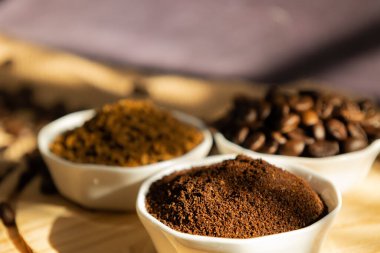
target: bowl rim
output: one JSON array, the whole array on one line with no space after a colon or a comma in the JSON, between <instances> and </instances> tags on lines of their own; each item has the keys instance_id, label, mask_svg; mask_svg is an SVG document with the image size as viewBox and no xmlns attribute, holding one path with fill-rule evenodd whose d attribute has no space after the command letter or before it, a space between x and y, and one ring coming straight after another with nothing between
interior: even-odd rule
<instances>
[{"instance_id":1,"label":"bowl rim","mask_svg":"<svg viewBox=\"0 0 380 253\"><path fill-rule=\"evenodd\" d=\"M281 159L281 160L285 159L308 163L313 162L317 163L320 162L333 162L339 160L343 160L356 157L361 155L366 154L374 150L378 153L380 152L380 139L375 140L363 149L347 153L344 153L332 156L324 157L308 157L290 156L274 154L270 154L262 153L250 150L231 141L226 138L221 132L217 131L218 132L213 133L215 143L219 151L219 145L228 146L233 148L235 152L239 152L252 155L258 157L256 156L261 156L266 158Z\"/></svg>"},{"instance_id":2,"label":"bowl rim","mask_svg":"<svg viewBox=\"0 0 380 253\"><path fill-rule=\"evenodd\" d=\"M51 152L49 148L49 144L57 135L74 128L78 126L77 125L61 128L63 129L58 130L54 136L49 138L48 133L51 129L58 125L60 125L69 120L75 117L82 117L80 125L95 115L96 109L88 109L69 113L49 123L39 130L37 140L38 148L43 156L45 156L57 162L66 166L75 167L82 170L97 169L97 170L113 172L140 171L148 171L154 169L168 167L177 163L190 157L200 149L205 148L210 150L213 143L212 135L207 126L202 120L196 117L180 111L167 109L175 118L192 126L197 128L203 134L203 141L188 152L178 157L172 159L149 164L142 166L129 167L89 163L81 163L73 162L58 156Z\"/></svg>"},{"instance_id":3,"label":"bowl rim","mask_svg":"<svg viewBox=\"0 0 380 253\"><path fill-rule=\"evenodd\" d=\"M144 181L139 190L136 203L136 209L138 216L142 216L155 226L161 229L175 237L189 241L195 241L201 243L222 243L226 245L243 244L265 242L269 240L274 240L285 236L301 234L313 229L324 222L331 217L335 217L340 210L342 205L342 197L340 192L332 182L326 178L308 169L304 166L297 165L293 165L287 162L281 161L274 161L279 163L282 165L291 166L291 170L297 171L310 176L329 185L336 201L336 206L323 217L317 221L303 228L286 232L263 236L245 239L239 238L229 238L195 235L182 232L175 230L164 224L154 217L146 210L145 200L149 189L152 184L163 177L177 171L187 170L193 167L211 164L223 161L223 160L235 158L238 154L224 154L218 155L210 156L200 160L178 164L164 171L155 174Z\"/></svg>"}]
</instances>

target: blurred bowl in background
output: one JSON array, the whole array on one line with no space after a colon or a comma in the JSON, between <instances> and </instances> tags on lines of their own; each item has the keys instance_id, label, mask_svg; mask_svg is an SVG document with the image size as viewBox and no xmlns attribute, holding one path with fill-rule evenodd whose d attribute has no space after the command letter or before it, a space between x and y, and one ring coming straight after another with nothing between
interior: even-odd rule
<instances>
[{"instance_id":1,"label":"blurred bowl in background","mask_svg":"<svg viewBox=\"0 0 380 253\"><path fill-rule=\"evenodd\" d=\"M358 151L321 158L301 157L278 155L274 155L261 153L250 150L236 144L226 139L222 133L218 132L214 134L215 142L219 152L222 154L239 153L245 154L255 158L261 158L267 160L271 160L287 162L293 164L302 165L307 167L321 175L331 180L338 188L342 192L346 192L356 184L364 179L368 174L376 158L380 151L380 139L373 141L370 145L363 149Z\"/></svg>"},{"instance_id":2,"label":"blurred bowl in background","mask_svg":"<svg viewBox=\"0 0 380 253\"><path fill-rule=\"evenodd\" d=\"M189 152L179 157L169 160L138 167L124 167L94 164L77 163L66 160L54 154L50 151L49 146L56 136L81 125L94 116L96 110L86 110L69 114L52 122L41 129L38 135L38 146L43 158L47 164L55 184L62 195L75 202L85 207L96 209L125 210L134 210L138 190L142 182L153 174L162 171L175 164L184 161L203 158L208 154L212 146L212 135L202 121L194 117L178 111L171 111L174 117L181 121L194 126L201 131L204 137L203 141L197 146Z\"/></svg>"}]
</instances>

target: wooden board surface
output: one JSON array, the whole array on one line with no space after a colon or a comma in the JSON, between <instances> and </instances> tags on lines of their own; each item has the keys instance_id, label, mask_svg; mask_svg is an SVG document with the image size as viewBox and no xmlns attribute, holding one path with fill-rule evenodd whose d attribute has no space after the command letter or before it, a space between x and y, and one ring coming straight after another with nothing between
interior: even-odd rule
<instances>
[{"instance_id":1,"label":"wooden board surface","mask_svg":"<svg viewBox=\"0 0 380 253\"><path fill-rule=\"evenodd\" d=\"M90 252L94 253L101 252L150 253L155 253L154 248L147 234L140 223L135 213L122 213L93 211L84 209L59 196L49 197L40 195L37 190L37 181L34 181L21 197L17 210L17 219L20 229L26 240L36 252L54 252L69 253ZM380 161L376 161L368 177L349 192L343 196L343 207L336 222L330 231L321 253L339 253L343 252L358 253L371 253L380 252L380 193L379 189L380 181ZM5 253L17 252L3 229L0 233L0 252Z\"/></svg>"},{"instance_id":2,"label":"wooden board surface","mask_svg":"<svg viewBox=\"0 0 380 253\"><path fill-rule=\"evenodd\" d=\"M8 70L0 69L3 78L9 78L9 83L18 78L37 83L36 89L41 91L42 101L51 100L57 97L63 98L69 103L91 106L98 106L103 103L131 94L136 83L144 89L152 99L161 104L188 112L207 120L217 117L228 107L228 103L235 94L249 93L255 96L262 94L264 86L250 85L243 81L222 81L193 79L176 76L146 76L130 71L114 71L109 68L70 55L47 51L0 37L1 48L0 53L0 63L10 57L16 59L15 68ZM44 196L39 193L36 180L23 192L17 207L17 222L22 234L35 252L60 252L64 253L89 252L102 252L151 253L155 252L152 243L134 213L99 212L84 209L59 196ZM324 253L371 253L380 252L380 163L379 158L374 165L368 178L343 196L343 207L336 222L330 231L322 251ZM0 223L0 253L17 252L4 228ZM12 186L17 175L14 175L0 186L0 201ZM48 65L49 75L45 74Z\"/></svg>"}]
</instances>

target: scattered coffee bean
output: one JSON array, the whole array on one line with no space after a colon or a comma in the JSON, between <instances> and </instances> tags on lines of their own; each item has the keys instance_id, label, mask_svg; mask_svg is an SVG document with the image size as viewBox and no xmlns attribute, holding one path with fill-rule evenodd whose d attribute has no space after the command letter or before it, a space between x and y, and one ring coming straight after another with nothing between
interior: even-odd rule
<instances>
[{"instance_id":1,"label":"scattered coffee bean","mask_svg":"<svg viewBox=\"0 0 380 253\"><path fill-rule=\"evenodd\" d=\"M37 151L36 147L31 146L30 149L26 149L15 153L14 150L19 150L15 146L19 145L19 141L23 139L26 133L32 137L36 136L41 127L47 123L70 112L62 102L58 101L53 104L48 108L41 105L35 98L33 90L30 87L24 86L19 89L10 91L0 89L0 131L8 135L12 136L12 142L0 146L0 160L7 161L14 161L11 167L5 168L4 173L0 172L0 183L8 177L14 171L24 170L20 175L15 192L20 192L31 180L34 176L38 176L49 173L40 155ZM80 110L84 108L77 108L74 110ZM52 186L54 185L50 177ZM13 157L16 153L17 157ZM7 152L11 150L13 152ZM34 161L39 160L39 162Z\"/></svg>"},{"instance_id":2,"label":"scattered coffee bean","mask_svg":"<svg viewBox=\"0 0 380 253\"><path fill-rule=\"evenodd\" d=\"M310 145L308 145L308 151L312 157L324 157L331 156L335 155L339 153L339 146L338 142L334 141L319 140L314 143Z\"/></svg>"}]
</instances>

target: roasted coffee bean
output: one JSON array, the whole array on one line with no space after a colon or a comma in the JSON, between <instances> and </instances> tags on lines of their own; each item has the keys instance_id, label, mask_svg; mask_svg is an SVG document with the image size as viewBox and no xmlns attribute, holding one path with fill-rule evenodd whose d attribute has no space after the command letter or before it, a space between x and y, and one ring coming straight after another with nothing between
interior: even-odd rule
<instances>
[{"instance_id":1,"label":"roasted coffee bean","mask_svg":"<svg viewBox=\"0 0 380 253\"><path fill-rule=\"evenodd\" d=\"M331 119L329 120L328 120L326 125L327 129L327 130L335 139L339 140L343 140L347 138L347 131L345 125L340 121L336 119Z\"/></svg>"},{"instance_id":2,"label":"roasted coffee bean","mask_svg":"<svg viewBox=\"0 0 380 253\"><path fill-rule=\"evenodd\" d=\"M350 122L347 124L347 128L350 135L352 137L360 139L367 139L367 135L363 128L357 123Z\"/></svg>"},{"instance_id":3,"label":"roasted coffee bean","mask_svg":"<svg viewBox=\"0 0 380 253\"><path fill-rule=\"evenodd\" d=\"M309 89L300 89L302 90L298 90L300 91L298 92L300 96L308 96L312 98L313 100L314 101L318 99L321 95L321 92L317 91L319 90Z\"/></svg>"},{"instance_id":4,"label":"roasted coffee bean","mask_svg":"<svg viewBox=\"0 0 380 253\"><path fill-rule=\"evenodd\" d=\"M287 141L285 144L280 146L280 148L279 152L281 155L294 156L299 156L303 151L305 147L305 142L301 140L292 139L292 140Z\"/></svg>"},{"instance_id":5,"label":"roasted coffee bean","mask_svg":"<svg viewBox=\"0 0 380 253\"><path fill-rule=\"evenodd\" d=\"M252 123L256 121L257 117L257 113L256 109L252 108L247 112L247 114L245 116L245 122L249 124L250 123Z\"/></svg>"},{"instance_id":6,"label":"roasted coffee bean","mask_svg":"<svg viewBox=\"0 0 380 253\"><path fill-rule=\"evenodd\" d=\"M347 102L345 103L344 103L340 110L340 114L345 120L350 121L358 122L363 120L364 118L364 113L362 112L357 104L352 102Z\"/></svg>"},{"instance_id":7,"label":"roasted coffee bean","mask_svg":"<svg viewBox=\"0 0 380 253\"><path fill-rule=\"evenodd\" d=\"M263 120L264 120L270 115L271 111L271 105L268 103L264 101L261 101L260 105L259 106L259 111L260 119Z\"/></svg>"},{"instance_id":8,"label":"roasted coffee bean","mask_svg":"<svg viewBox=\"0 0 380 253\"><path fill-rule=\"evenodd\" d=\"M286 140L287 141L286 137L279 132L277 131L275 131L271 133L272 138L277 142L280 144L285 144Z\"/></svg>"},{"instance_id":9,"label":"roasted coffee bean","mask_svg":"<svg viewBox=\"0 0 380 253\"><path fill-rule=\"evenodd\" d=\"M361 110L365 112L374 111L376 107L377 106L373 103L374 102L368 99L364 99L360 101L359 100L358 104Z\"/></svg>"},{"instance_id":10,"label":"roasted coffee bean","mask_svg":"<svg viewBox=\"0 0 380 253\"><path fill-rule=\"evenodd\" d=\"M323 92L315 90L281 90L277 87L271 89L263 100L242 99L234 114L239 116L232 116L223 127L219 127L220 131L224 133L226 137L233 140L238 144L248 148L248 139L253 137L246 131L242 131L241 126L247 126L250 132L259 132L266 136L265 144L260 147L252 146L259 152L277 153L284 152L284 148L289 141L297 140L305 143L309 147L300 154L305 156L320 157L346 152L356 149L362 145L367 145L380 137L380 112L376 104L369 100L363 100L356 102L338 94ZM255 108L256 115L250 113L248 108ZM318 149L329 148L324 153ZM245 137L243 142L238 142L239 133L242 141ZM247 123L254 120L254 123Z\"/></svg>"},{"instance_id":11,"label":"roasted coffee bean","mask_svg":"<svg viewBox=\"0 0 380 253\"><path fill-rule=\"evenodd\" d=\"M297 128L300 122L300 116L296 114L289 114L289 115L282 118L280 125L281 126L280 128L281 132L286 133L291 131Z\"/></svg>"},{"instance_id":12,"label":"roasted coffee bean","mask_svg":"<svg viewBox=\"0 0 380 253\"><path fill-rule=\"evenodd\" d=\"M308 110L303 112L302 113L302 123L307 126L311 126L317 124L319 121L318 114L313 110Z\"/></svg>"},{"instance_id":13,"label":"roasted coffee bean","mask_svg":"<svg viewBox=\"0 0 380 253\"><path fill-rule=\"evenodd\" d=\"M288 133L287 132L287 136L291 139L297 140L301 140L307 144L310 144L314 142L315 140L313 138L306 135L304 130L299 128L293 130Z\"/></svg>"},{"instance_id":14,"label":"roasted coffee bean","mask_svg":"<svg viewBox=\"0 0 380 253\"><path fill-rule=\"evenodd\" d=\"M332 115L334 108L333 104L330 103L324 99L320 98L322 99L318 99L315 107L316 111L320 118L325 119L330 118L328 117L332 116Z\"/></svg>"},{"instance_id":15,"label":"roasted coffee bean","mask_svg":"<svg viewBox=\"0 0 380 253\"><path fill-rule=\"evenodd\" d=\"M281 92L278 88L279 87L271 87L267 92L266 97L265 95L265 100L271 103L272 104L283 104L287 102L287 99L284 93Z\"/></svg>"},{"instance_id":16,"label":"roasted coffee bean","mask_svg":"<svg viewBox=\"0 0 380 253\"><path fill-rule=\"evenodd\" d=\"M326 133L325 128L322 122L318 122L318 123L314 125L312 129L314 137L317 140L324 140L325 138Z\"/></svg>"},{"instance_id":17,"label":"roasted coffee bean","mask_svg":"<svg viewBox=\"0 0 380 253\"><path fill-rule=\"evenodd\" d=\"M311 96L302 96L300 97L295 95L290 98L289 103L291 108L296 111L301 112L309 110L314 106L314 102Z\"/></svg>"},{"instance_id":18,"label":"roasted coffee bean","mask_svg":"<svg viewBox=\"0 0 380 253\"><path fill-rule=\"evenodd\" d=\"M236 135L235 139L238 144L242 144L246 139L249 133L249 128L247 127L244 127L240 128Z\"/></svg>"},{"instance_id":19,"label":"roasted coffee bean","mask_svg":"<svg viewBox=\"0 0 380 253\"><path fill-rule=\"evenodd\" d=\"M277 151L279 147L279 143L278 143L274 140L269 140L268 142L264 144L264 146L258 151L260 152L270 154L275 154Z\"/></svg>"},{"instance_id":20,"label":"roasted coffee bean","mask_svg":"<svg viewBox=\"0 0 380 253\"><path fill-rule=\"evenodd\" d=\"M290 112L290 108L288 104L284 103L280 104L273 105L272 116L279 117L283 117L288 116Z\"/></svg>"},{"instance_id":21,"label":"roasted coffee bean","mask_svg":"<svg viewBox=\"0 0 380 253\"><path fill-rule=\"evenodd\" d=\"M341 106L344 100L343 99L341 96L333 95L332 95L328 97L328 103L332 104L334 107L338 107Z\"/></svg>"},{"instance_id":22,"label":"roasted coffee bean","mask_svg":"<svg viewBox=\"0 0 380 253\"><path fill-rule=\"evenodd\" d=\"M367 140L362 138L348 138L343 142L343 146L344 152L351 152L355 151L360 150L366 147L368 144Z\"/></svg>"},{"instance_id":23,"label":"roasted coffee bean","mask_svg":"<svg viewBox=\"0 0 380 253\"><path fill-rule=\"evenodd\" d=\"M363 128L366 132L368 136L370 136L375 139L380 138L380 112L371 112L371 113L367 115L363 121L362 120L361 124Z\"/></svg>"},{"instance_id":24,"label":"roasted coffee bean","mask_svg":"<svg viewBox=\"0 0 380 253\"><path fill-rule=\"evenodd\" d=\"M266 139L264 134L260 132L257 132L247 138L247 144L246 146L250 149L254 151L256 151L260 149L265 143L265 139Z\"/></svg>"},{"instance_id":25,"label":"roasted coffee bean","mask_svg":"<svg viewBox=\"0 0 380 253\"><path fill-rule=\"evenodd\" d=\"M319 140L314 143L309 145L307 149L309 154L314 157L324 157L331 156L335 155L339 153L339 146L338 142L334 141Z\"/></svg>"}]
</instances>

